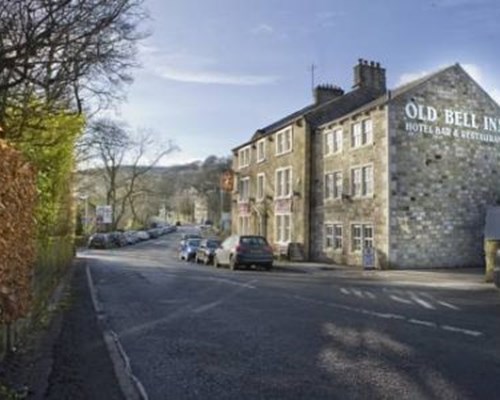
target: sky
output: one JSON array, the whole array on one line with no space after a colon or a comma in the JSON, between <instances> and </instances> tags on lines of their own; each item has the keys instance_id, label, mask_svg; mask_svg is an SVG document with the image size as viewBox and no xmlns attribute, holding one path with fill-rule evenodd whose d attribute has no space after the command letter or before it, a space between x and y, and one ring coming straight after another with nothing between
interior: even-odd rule
<instances>
[{"instance_id":1,"label":"sky","mask_svg":"<svg viewBox=\"0 0 500 400\"><path fill-rule=\"evenodd\" d=\"M139 45L139 60L142 67L134 72L135 82L127 89L127 100L117 109L117 117L125 120L131 127L152 131L159 147L171 140L181 149L169 155L161 163L168 165L202 160L210 155L229 156L232 148L249 140L255 131L313 102L311 64L315 65L315 84L334 83L349 92L353 83L353 68L359 58L380 62L385 69L389 89L449 65L459 62L479 84L500 103L500 0L144 0L151 17L144 26L152 34Z\"/></svg>"}]
</instances>

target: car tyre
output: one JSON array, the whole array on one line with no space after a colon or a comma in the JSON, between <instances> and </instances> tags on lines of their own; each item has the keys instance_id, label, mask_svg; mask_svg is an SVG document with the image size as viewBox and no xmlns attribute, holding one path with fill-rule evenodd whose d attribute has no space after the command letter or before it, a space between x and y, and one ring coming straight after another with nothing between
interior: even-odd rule
<instances>
[{"instance_id":1,"label":"car tyre","mask_svg":"<svg viewBox=\"0 0 500 400\"><path fill-rule=\"evenodd\" d=\"M231 256L229 264L230 270L232 270L233 271L238 269L238 265L234 256Z\"/></svg>"},{"instance_id":2,"label":"car tyre","mask_svg":"<svg viewBox=\"0 0 500 400\"><path fill-rule=\"evenodd\" d=\"M271 263L267 264L265 264L264 267L266 271L270 271L273 267L273 264Z\"/></svg>"}]
</instances>

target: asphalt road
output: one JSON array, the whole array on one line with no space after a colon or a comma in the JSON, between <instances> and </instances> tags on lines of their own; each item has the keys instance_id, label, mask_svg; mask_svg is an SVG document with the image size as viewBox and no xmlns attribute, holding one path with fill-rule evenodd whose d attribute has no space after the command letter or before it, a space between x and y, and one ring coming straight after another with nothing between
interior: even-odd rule
<instances>
[{"instance_id":1,"label":"asphalt road","mask_svg":"<svg viewBox=\"0 0 500 400\"><path fill-rule=\"evenodd\" d=\"M285 269L268 272L256 270L233 271L178 261L176 251L181 232L120 250L88 251L83 255L88 261L97 293L110 327L115 331L130 361L133 373L142 384L150 399L471 399L500 399L500 294L494 290L477 290L422 286L399 286L389 280L363 279L333 271L319 274L294 272Z\"/></svg>"}]
</instances>

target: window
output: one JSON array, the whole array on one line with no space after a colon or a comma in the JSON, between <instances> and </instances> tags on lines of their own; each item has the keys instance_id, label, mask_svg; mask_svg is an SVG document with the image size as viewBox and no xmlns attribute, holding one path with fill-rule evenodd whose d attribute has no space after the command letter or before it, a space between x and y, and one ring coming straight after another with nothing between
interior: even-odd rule
<instances>
[{"instance_id":1,"label":"window","mask_svg":"<svg viewBox=\"0 0 500 400\"><path fill-rule=\"evenodd\" d=\"M373 196L373 165L367 165L362 167L358 167L351 169L351 193L353 197L368 196Z\"/></svg>"},{"instance_id":2,"label":"window","mask_svg":"<svg viewBox=\"0 0 500 400\"><path fill-rule=\"evenodd\" d=\"M275 238L276 242L281 243L285 243L290 242L291 238L291 215L289 214L276 215L276 233Z\"/></svg>"},{"instance_id":3,"label":"window","mask_svg":"<svg viewBox=\"0 0 500 400\"><path fill-rule=\"evenodd\" d=\"M257 142L257 162L261 162L265 160L266 156L266 141L267 140L263 139Z\"/></svg>"},{"instance_id":4,"label":"window","mask_svg":"<svg viewBox=\"0 0 500 400\"><path fill-rule=\"evenodd\" d=\"M277 198L285 198L291 196L292 190L292 171L291 167L287 167L289 168L284 168L276 170L276 181L275 185L276 195Z\"/></svg>"},{"instance_id":5,"label":"window","mask_svg":"<svg viewBox=\"0 0 500 400\"><path fill-rule=\"evenodd\" d=\"M325 174L325 198L330 199L337 199L341 198L342 194L342 173L339 171L331 173Z\"/></svg>"},{"instance_id":6,"label":"window","mask_svg":"<svg viewBox=\"0 0 500 400\"><path fill-rule=\"evenodd\" d=\"M373 225L369 224L353 224L352 227L351 247L353 252L361 251L365 248L373 248Z\"/></svg>"},{"instance_id":7,"label":"window","mask_svg":"<svg viewBox=\"0 0 500 400\"><path fill-rule=\"evenodd\" d=\"M292 143L293 139L292 134L292 128L288 128L276 134L276 155L284 154L292 151Z\"/></svg>"},{"instance_id":8,"label":"window","mask_svg":"<svg viewBox=\"0 0 500 400\"><path fill-rule=\"evenodd\" d=\"M373 168L370 164L370 166L366 166L362 167L362 194L365 196L369 196L373 194Z\"/></svg>"},{"instance_id":9,"label":"window","mask_svg":"<svg viewBox=\"0 0 500 400\"><path fill-rule=\"evenodd\" d=\"M373 226L371 225L363 225L363 248L373 248Z\"/></svg>"},{"instance_id":10,"label":"window","mask_svg":"<svg viewBox=\"0 0 500 400\"><path fill-rule=\"evenodd\" d=\"M351 245L352 249L353 252L360 251L361 251L362 245L362 225L358 224L353 224L352 227L352 241Z\"/></svg>"},{"instance_id":11,"label":"window","mask_svg":"<svg viewBox=\"0 0 500 400\"><path fill-rule=\"evenodd\" d=\"M252 147L248 146L238 151L238 162L239 168L241 168L249 166L251 161L251 148Z\"/></svg>"},{"instance_id":12,"label":"window","mask_svg":"<svg viewBox=\"0 0 500 400\"><path fill-rule=\"evenodd\" d=\"M342 150L342 139L343 141L342 133L343 135L342 129L334 129L336 130L326 132L324 138L324 154L327 155L338 153Z\"/></svg>"},{"instance_id":13,"label":"window","mask_svg":"<svg viewBox=\"0 0 500 400\"><path fill-rule=\"evenodd\" d=\"M332 248L335 250L341 250L343 246L343 229L342 224L325 224L325 248Z\"/></svg>"},{"instance_id":14,"label":"window","mask_svg":"<svg viewBox=\"0 0 500 400\"><path fill-rule=\"evenodd\" d=\"M265 174L261 173L260 172L257 176L257 200L263 200L265 195Z\"/></svg>"},{"instance_id":15,"label":"window","mask_svg":"<svg viewBox=\"0 0 500 400\"><path fill-rule=\"evenodd\" d=\"M351 182L352 188L351 193L353 197L360 196L361 194L361 168L355 168L351 170Z\"/></svg>"},{"instance_id":16,"label":"window","mask_svg":"<svg viewBox=\"0 0 500 400\"><path fill-rule=\"evenodd\" d=\"M371 119L367 119L362 121L357 122L352 125L351 142L351 147L356 148L365 145L373 143L373 124Z\"/></svg>"},{"instance_id":17,"label":"window","mask_svg":"<svg viewBox=\"0 0 500 400\"><path fill-rule=\"evenodd\" d=\"M245 177L247 178L241 178L239 182L239 201L242 202L246 202L249 200L250 194L250 177Z\"/></svg>"},{"instance_id":18,"label":"window","mask_svg":"<svg viewBox=\"0 0 500 400\"><path fill-rule=\"evenodd\" d=\"M250 217L248 216L239 216L239 234L241 235L248 234L250 233L249 228L250 230Z\"/></svg>"}]
</instances>

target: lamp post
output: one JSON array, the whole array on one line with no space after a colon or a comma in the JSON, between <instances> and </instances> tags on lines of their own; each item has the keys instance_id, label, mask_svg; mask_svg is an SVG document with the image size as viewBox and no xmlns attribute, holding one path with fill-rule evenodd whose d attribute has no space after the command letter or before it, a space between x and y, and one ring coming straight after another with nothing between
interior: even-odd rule
<instances>
[{"instance_id":1,"label":"lamp post","mask_svg":"<svg viewBox=\"0 0 500 400\"><path fill-rule=\"evenodd\" d=\"M88 233L88 195L81 195L80 194L79 199L84 201L84 235L86 236Z\"/></svg>"}]
</instances>

